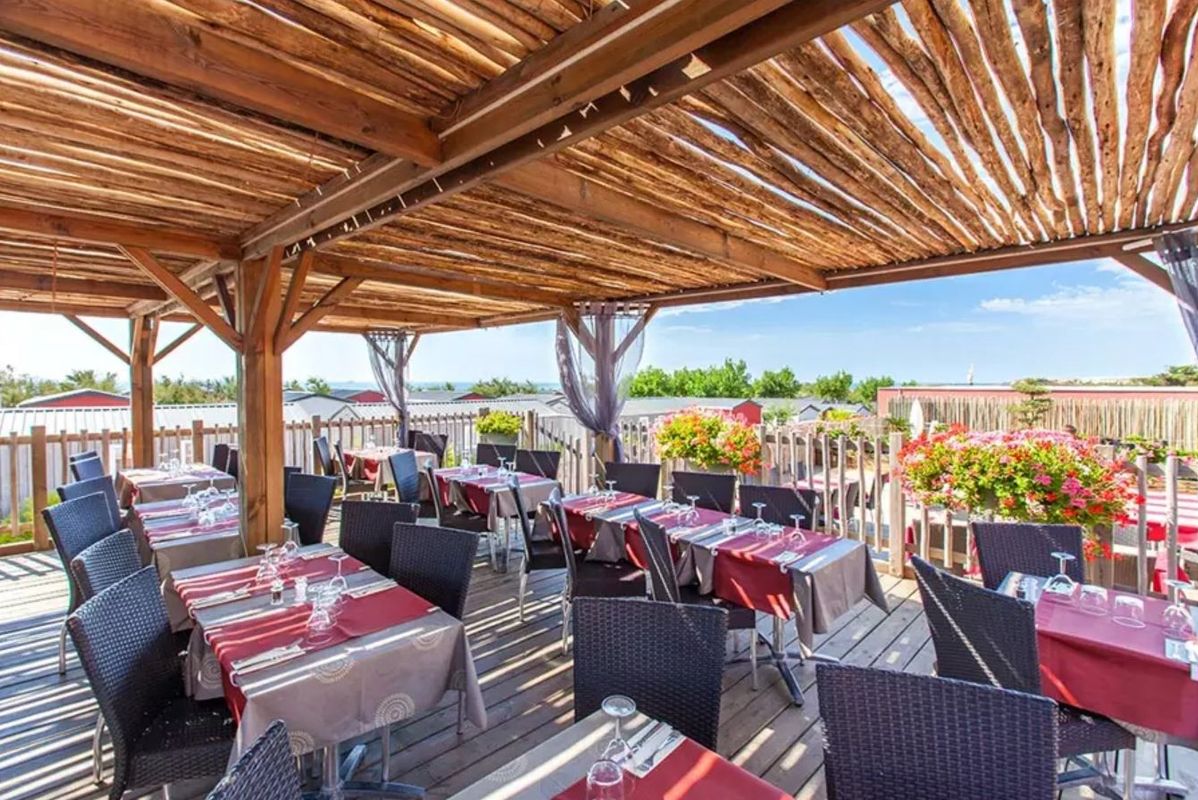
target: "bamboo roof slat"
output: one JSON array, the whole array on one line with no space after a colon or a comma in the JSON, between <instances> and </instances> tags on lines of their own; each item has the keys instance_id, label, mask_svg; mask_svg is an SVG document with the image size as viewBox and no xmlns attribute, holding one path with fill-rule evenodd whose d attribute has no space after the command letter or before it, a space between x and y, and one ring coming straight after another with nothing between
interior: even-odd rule
<instances>
[{"instance_id":1,"label":"bamboo roof slat","mask_svg":"<svg viewBox=\"0 0 1198 800\"><path fill-rule=\"evenodd\" d=\"M1127 115L1125 145L1126 149L1120 181L1118 226L1126 228L1134 224L1136 213L1136 198L1140 188L1142 166L1152 120L1154 82L1161 51L1161 36L1168 4L1157 2L1134 2L1132 12L1129 57L1129 71L1126 90Z\"/></svg>"}]
</instances>

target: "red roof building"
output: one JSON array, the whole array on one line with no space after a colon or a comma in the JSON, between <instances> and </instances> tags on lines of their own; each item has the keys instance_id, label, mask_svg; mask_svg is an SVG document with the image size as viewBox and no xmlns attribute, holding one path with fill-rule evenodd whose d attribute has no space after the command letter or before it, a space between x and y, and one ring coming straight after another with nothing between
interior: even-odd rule
<instances>
[{"instance_id":1,"label":"red roof building","mask_svg":"<svg viewBox=\"0 0 1198 800\"><path fill-rule=\"evenodd\" d=\"M54 394L31 398L18 404L17 408L102 408L129 407L129 397L96 389L82 388Z\"/></svg>"}]
</instances>

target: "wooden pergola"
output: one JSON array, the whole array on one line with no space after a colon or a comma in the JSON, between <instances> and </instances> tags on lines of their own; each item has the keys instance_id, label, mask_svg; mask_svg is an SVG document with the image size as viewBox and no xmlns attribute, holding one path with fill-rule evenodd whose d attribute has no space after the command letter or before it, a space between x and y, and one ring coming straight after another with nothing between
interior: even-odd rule
<instances>
[{"instance_id":1,"label":"wooden pergola","mask_svg":"<svg viewBox=\"0 0 1198 800\"><path fill-rule=\"evenodd\" d=\"M152 460L152 366L181 342L156 343L160 322L179 320L214 331L239 357L244 529L252 543L276 535L282 518L281 357L308 330L355 332L388 326L429 333L556 318L582 301L634 302L652 307L810 292L1111 256L1169 291L1166 273L1141 255L1155 233L1190 224L1198 214L1198 74L1194 0L1138 0L1129 29L1119 30L1113 0L490 0L8 0L0 9L0 309L65 315L131 366L133 459ZM80 316L130 318L128 352L97 335ZM1119 44L1127 45L1126 76L1117 68Z\"/></svg>"}]
</instances>

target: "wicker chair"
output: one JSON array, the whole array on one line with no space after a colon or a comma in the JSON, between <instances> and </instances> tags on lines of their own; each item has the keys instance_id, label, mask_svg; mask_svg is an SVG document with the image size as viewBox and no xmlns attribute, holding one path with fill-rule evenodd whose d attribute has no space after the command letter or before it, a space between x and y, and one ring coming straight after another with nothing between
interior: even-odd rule
<instances>
[{"instance_id":1,"label":"wicker chair","mask_svg":"<svg viewBox=\"0 0 1198 800\"><path fill-rule=\"evenodd\" d=\"M683 586L679 583L672 549L667 532L664 527L642 515L638 508L633 511L648 559L649 591L651 599L661 602L690 605L719 607L728 612L727 627L729 631L750 631L750 658L753 689L757 689L757 614L754 609L708 595L700 594L697 587L691 585Z\"/></svg>"},{"instance_id":2,"label":"wicker chair","mask_svg":"<svg viewBox=\"0 0 1198 800\"><path fill-rule=\"evenodd\" d=\"M328 476L335 476L335 469L331 451L327 437L322 435L313 438L313 459L314 467L317 473Z\"/></svg>"},{"instance_id":3,"label":"wicker chair","mask_svg":"<svg viewBox=\"0 0 1198 800\"><path fill-rule=\"evenodd\" d=\"M297 475L302 473L302 468L298 466L283 466L283 485L285 490L293 475Z\"/></svg>"},{"instance_id":4,"label":"wicker chair","mask_svg":"<svg viewBox=\"0 0 1198 800\"><path fill-rule=\"evenodd\" d=\"M658 496L660 480L661 465L653 463L611 462L604 462L604 479L613 483L615 490L652 498Z\"/></svg>"},{"instance_id":5,"label":"wicker chair","mask_svg":"<svg viewBox=\"0 0 1198 800\"><path fill-rule=\"evenodd\" d=\"M518 512L518 523L523 543L523 552L518 589L518 620L524 622L524 607L529 576L532 571L553 571L565 569L567 564L562 542L568 541L568 537L562 540L534 540L532 536L532 528L525 510L522 496L518 489L519 485L518 478L512 477L510 485ZM558 491L554 489L554 496L558 496Z\"/></svg>"},{"instance_id":6,"label":"wicker chair","mask_svg":"<svg viewBox=\"0 0 1198 800\"><path fill-rule=\"evenodd\" d=\"M291 750L287 729L282 721L276 720L266 730L241 756L226 775L208 795L206 800L299 800L303 797L300 779Z\"/></svg>"},{"instance_id":7,"label":"wicker chair","mask_svg":"<svg viewBox=\"0 0 1198 800\"><path fill-rule=\"evenodd\" d=\"M93 451L88 451L84 453L77 454L69 459L69 468L74 481L82 481L105 476L103 463L98 454Z\"/></svg>"},{"instance_id":8,"label":"wicker chair","mask_svg":"<svg viewBox=\"0 0 1198 800\"><path fill-rule=\"evenodd\" d=\"M715 607L680 605L627 598L577 598L572 613L575 632L575 648L573 669L575 721L581 720L599 709L605 696L621 694L632 697L641 713L667 723L708 749L717 750L727 613Z\"/></svg>"},{"instance_id":9,"label":"wicker chair","mask_svg":"<svg viewBox=\"0 0 1198 800\"><path fill-rule=\"evenodd\" d=\"M418 507L412 504L377 501L357 501L342 502L340 524L340 546L342 550L365 564L378 573L388 575L391 563L391 548L394 526L398 523L414 524L417 520Z\"/></svg>"},{"instance_id":10,"label":"wicker chair","mask_svg":"<svg viewBox=\"0 0 1198 800\"><path fill-rule=\"evenodd\" d=\"M558 477L560 467L561 451L527 450L520 449L516 451L515 462L515 467L518 472L535 475L554 480Z\"/></svg>"},{"instance_id":11,"label":"wicker chair","mask_svg":"<svg viewBox=\"0 0 1198 800\"><path fill-rule=\"evenodd\" d=\"M211 466L223 472L227 470L230 447L228 443L218 443L213 446L211 461Z\"/></svg>"},{"instance_id":12,"label":"wicker chair","mask_svg":"<svg viewBox=\"0 0 1198 800\"><path fill-rule=\"evenodd\" d=\"M1056 795L1057 724L1055 703L1047 698L955 680L891 671L822 663L817 665L817 681L824 734L824 771L828 800L994 800L998 798L1049 800ZM882 731L899 731L895 736Z\"/></svg>"},{"instance_id":13,"label":"wicker chair","mask_svg":"<svg viewBox=\"0 0 1198 800\"><path fill-rule=\"evenodd\" d=\"M475 464L494 466L499 466L500 460L511 462L516 458L516 445L510 445L487 443L480 442L476 445Z\"/></svg>"},{"instance_id":14,"label":"wicker chair","mask_svg":"<svg viewBox=\"0 0 1198 800\"><path fill-rule=\"evenodd\" d=\"M765 504L761 514L764 520L777 525L790 526L794 524L793 516L797 515L801 517L800 527L813 531L819 519L821 499L819 493L810 489L741 484L738 490L740 515L755 518L756 512L752 504L760 502Z\"/></svg>"},{"instance_id":15,"label":"wicker chair","mask_svg":"<svg viewBox=\"0 0 1198 800\"><path fill-rule=\"evenodd\" d=\"M415 450L436 454L439 464L444 462L448 438L445 434L420 431L413 431L410 437L411 442L410 447Z\"/></svg>"},{"instance_id":16,"label":"wicker chair","mask_svg":"<svg viewBox=\"0 0 1198 800\"><path fill-rule=\"evenodd\" d=\"M147 567L113 585L82 605L67 620L68 628L113 741L114 771L109 797L118 800L127 789L149 789L173 782L219 775L226 769L236 729L224 702L199 703L185 696L181 668L154 567Z\"/></svg>"},{"instance_id":17,"label":"wicker chair","mask_svg":"<svg viewBox=\"0 0 1198 800\"><path fill-rule=\"evenodd\" d=\"M388 460L396 490L396 500L400 502L420 503L420 472L415 453L411 450L403 450L389 456Z\"/></svg>"},{"instance_id":18,"label":"wicker chair","mask_svg":"<svg viewBox=\"0 0 1198 800\"><path fill-rule=\"evenodd\" d=\"M488 532L488 523L486 517L457 511L444 506L433 469L429 466L424 473L425 478L429 486L430 496L436 518L440 527L482 533Z\"/></svg>"},{"instance_id":19,"label":"wicker chair","mask_svg":"<svg viewBox=\"0 0 1198 800\"><path fill-rule=\"evenodd\" d=\"M1037 695L1042 694L1034 606L1026 601L994 592L940 570L918 557L911 558L937 658L937 672L940 676ZM1104 717L1062 704L1058 708L1061 758L1068 758L1086 754L1135 748L1135 736L1118 724Z\"/></svg>"},{"instance_id":20,"label":"wicker chair","mask_svg":"<svg viewBox=\"0 0 1198 800\"><path fill-rule=\"evenodd\" d=\"M390 576L400 584L434 604L455 618L462 619L473 572L474 562L478 552L479 535L473 532L401 523L394 526L391 548Z\"/></svg>"},{"instance_id":21,"label":"wicker chair","mask_svg":"<svg viewBox=\"0 0 1198 800\"><path fill-rule=\"evenodd\" d=\"M317 544L323 540L325 530L338 481L335 477L319 475L298 474L292 476L285 486L285 515L298 526L299 544L304 545Z\"/></svg>"},{"instance_id":22,"label":"wicker chair","mask_svg":"<svg viewBox=\"0 0 1198 800\"><path fill-rule=\"evenodd\" d=\"M98 477L74 482L57 487L57 492L61 501L65 502L97 493L103 494L108 505L113 531L121 527L122 517L113 481L106 474Z\"/></svg>"},{"instance_id":23,"label":"wicker chair","mask_svg":"<svg viewBox=\"0 0 1198 800\"><path fill-rule=\"evenodd\" d=\"M1054 576L1059 570L1058 560L1052 556L1053 552L1066 552L1074 555L1074 560L1068 563L1066 573L1075 581L1084 583L1084 565L1082 549L1082 527L1074 525L994 522L988 523L970 523L984 585L989 589L997 589L1011 571L1041 577Z\"/></svg>"},{"instance_id":24,"label":"wicker chair","mask_svg":"<svg viewBox=\"0 0 1198 800\"><path fill-rule=\"evenodd\" d=\"M68 578L70 593L67 614L75 611L86 599L79 588L70 578L69 566L72 559L88 547L115 532L107 500L103 494L98 492L41 510L43 517ZM66 630L65 622L59 636L58 669L60 676L66 672Z\"/></svg>"},{"instance_id":25,"label":"wicker chair","mask_svg":"<svg viewBox=\"0 0 1198 800\"><path fill-rule=\"evenodd\" d=\"M333 471L325 474L337 475L340 480L343 500L349 496L375 492L378 484L373 480L352 478L346 465L343 448L339 441L334 446L335 456L331 461Z\"/></svg>"},{"instance_id":26,"label":"wicker chair","mask_svg":"<svg viewBox=\"0 0 1198 800\"><path fill-rule=\"evenodd\" d=\"M235 447L230 447L227 460L226 466L224 471L233 478L235 483L239 482L239 449Z\"/></svg>"},{"instance_id":27,"label":"wicker chair","mask_svg":"<svg viewBox=\"0 0 1198 800\"><path fill-rule=\"evenodd\" d=\"M736 477L732 475L678 471L674 471L672 475L673 485L673 501L687 505L689 496L697 497L696 505L701 508L732 514L734 496L736 488Z\"/></svg>"},{"instance_id":28,"label":"wicker chair","mask_svg":"<svg viewBox=\"0 0 1198 800\"><path fill-rule=\"evenodd\" d=\"M647 597L646 574L628 562L613 563L581 560L571 546L561 549L566 565L567 579L561 598L563 618L561 647L563 655L569 652L569 639L571 631L571 611L574 600L586 597L597 598L634 598L643 599ZM555 491L548 500L552 523L561 542L570 542L566 514L559 493Z\"/></svg>"}]
</instances>

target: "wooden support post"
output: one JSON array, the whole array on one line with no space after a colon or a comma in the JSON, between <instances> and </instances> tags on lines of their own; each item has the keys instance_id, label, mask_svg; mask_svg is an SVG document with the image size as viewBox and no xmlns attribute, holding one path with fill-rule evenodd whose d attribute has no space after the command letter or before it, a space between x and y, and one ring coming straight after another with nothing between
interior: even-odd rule
<instances>
[{"instance_id":1,"label":"wooden support post","mask_svg":"<svg viewBox=\"0 0 1198 800\"><path fill-rule=\"evenodd\" d=\"M1166 457L1165 468L1166 536L1166 581L1177 579L1179 561L1179 555L1178 542L1179 538L1178 485L1179 459L1175 453L1171 453Z\"/></svg>"},{"instance_id":2,"label":"wooden support post","mask_svg":"<svg viewBox=\"0 0 1198 800\"><path fill-rule=\"evenodd\" d=\"M207 463L207 459L204 447L204 438L203 421L198 419L192 421L191 430L192 448L193 458L196 463Z\"/></svg>"},{"instance_id":3,"label":"wooden support post","mask_svg":"<svg viewBox=\"0 0 1198 800\"><path fill-rule=\"evenodd\" d=\"M10 518L11 534L14 541L21 539L22 526L20 515L21 506L20 499L20 448L18 432L12 431L9 440L9 472Z\"/></svg>"},{"instance_id":4,"label":"wooden support post","mask_svg":"<svg viewBox=\"0 0 1198 800\"><path fill-rule=\"evenodd\" d=\"M889 436L889 477L890 483L889 504L889 558L890 574L897 576L902 576L906 567L906 555L905 550L906 538L905 501L899 477L899 467L898 458L903 446L903 435L899 432L892 432ZM928 534L926 528L922 533L926 542ZM921 550L921 556L926 556L925 551Z\"/></svg>"},{"instance_id":5,"label":"wooden support post","mask_svg":"<svg viewBox=\"0 0 1198 800\"><path fill-rule=\"evenodd\" d=\"M47 506L47 439L45 426L35 426L31 428L30 462L34 532L34 547L39 550L50 549L51 545L48 529L41 514Z\"/></svg>"},{"instance_id":6,"label":"wooden support post","mask_svg":"<svg viewBox=\"0 0 1198 800\"><path fill-rule=\"evenodd\" d=\"M276 259L241 262L237 276L237 318L241 326L242 351L239 355L239 466L242 533L251 551L262 543L281 541L283 516L283 409L281 355L275 336L282 313L282 300L277 273L280 267Z\"/></svg>"},{"instance_id":7,"label":"wooden support post","mask_svg":"<svg viewBox=\"0 0 1198 800\"><path fill-rule=\"evenodd\" d=\"M1136 519L1137 541L1136 567L1137 573L1136 587L1139 595L1146 595L1148 590L1148 573L1149 567L1147 537L1147 509L1145 503L1138 503ZM1145 453L1136 457L1137 496L1144 499L1147 495L1148 481L1148 457Z\"/></svg>"},{"instance_id":8,"label":"wooden support post","mask_svg":"<svg viewBox=\"0 0 1198 800\"><path fill-rule=\"evenodd\" d=\"M524 425L524 440L525 448L532 450L537 448L537 417L536 412L532 410L528 410L525 414Z\"/></svg>"},{"instance_id":9,"label":"wooden support post","mask_svg":"<svg viewBox=\"0 0 1198 800\"><path fill-rule=\"evenodd\" d=\"M132 447L130 456L134 467L149 467L155 464L153 392L154 388L153 367L156 345L158 318L151 316L138 316L132 320L130 350L130 415Z\"/></svg>"}]
</instances>

